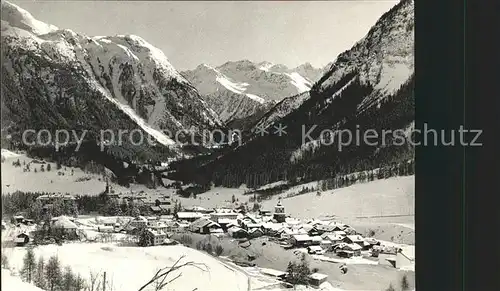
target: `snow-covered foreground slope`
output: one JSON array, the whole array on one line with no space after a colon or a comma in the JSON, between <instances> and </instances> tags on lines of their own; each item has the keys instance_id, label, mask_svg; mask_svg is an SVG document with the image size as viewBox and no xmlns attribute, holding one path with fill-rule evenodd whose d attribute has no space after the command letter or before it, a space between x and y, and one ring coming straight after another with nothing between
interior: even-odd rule
<instances>
[{"instance_id":1,"label":"snow-covered foreground slope","mask_svg":"<svg viewBox=\"0 0 500 291\"><path fill-rule=\"evenodd\" d=\"M71 243L60 246L54 245L39 246L34 249L36 257L42 256L46 259L56 254L63 266L70 266L77 273L88 279L91 271L95 273L105 271L108 279L107 290L124 291L136 291L150 279L158 269L173 265L180 257L184 256L180 263L194 262L199 267L187 266L171 274L170 280L179 275L181 276L168 285L168 290L239 291L259 290L261 288L277 291L287 289L276 286L276 281L270 280L261 276L253 275L236 266L224 262L207 254L182 246L159 246L143 248L139 247L122 247L111 244L92 243L87 244L81 243ZM9 254L9 261L13 270L19 270L22 266L22 261L26 248L16 248ZM326 290L339 291L341 290L332 288L329 284L325 284ZM4 289L10 291L25 289ZM302 290L313 290L307 287ZM151 287L145 290L155 290ZM35 288L26 290L39 290Z\"/></svg>"},{"instance_id":2,"label":"snow-covered foreground slope","mask_svg":"<svg viewBox=\"0 0 500 291\"><path fill-rule=\"evenodd\" d=\"M1 290L4 291L45 291L31 284L22 281L20 277L12 275L10 271L2 268L1 273Z\"/></svg>"}]
</instances>

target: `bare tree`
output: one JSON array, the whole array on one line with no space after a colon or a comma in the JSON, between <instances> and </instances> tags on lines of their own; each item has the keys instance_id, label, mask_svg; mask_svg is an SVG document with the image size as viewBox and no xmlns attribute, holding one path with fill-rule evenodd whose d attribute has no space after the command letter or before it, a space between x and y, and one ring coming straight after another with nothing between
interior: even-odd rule
<instances>
[{"instance_id":1,"label":"bare tree","mask_svg":"<svg viewBox=\"0 0 500 291\"><path fill-rule=\"evenodd\" d=\"M159 269L153 277L137 291L141 291L150 285L154 286L154 290L157 291L162 290L166 286L182 276L182 272L170 279L169 276L171 273L185 267L191 266L199 269L203 271L209 271L205 264L197 263L191 261L181 264L180 261L186 256L182 256L170 267L166 267Z\"/></svg>"},{"instance_id":2,"label":"bare tree","mask_svg":"<svg viewBox=\"0 0 500 291\"><path fill-rule=\"evenodd\" d=\"M90 272L90 276L87 288L86 287L86 291L97 291L101 289L101 276L100 272L95 273L91 271Z\"/></svg>"}]
</instances>

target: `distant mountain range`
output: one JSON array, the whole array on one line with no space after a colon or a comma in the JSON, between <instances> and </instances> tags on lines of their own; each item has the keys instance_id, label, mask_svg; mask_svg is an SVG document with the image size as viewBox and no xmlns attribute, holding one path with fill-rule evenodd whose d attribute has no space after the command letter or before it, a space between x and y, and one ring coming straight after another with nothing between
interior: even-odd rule
<instances>
[{"instance_id":1,"label":"distant mountain range","mask_svg":"<svg viewBox=\"0 0 500 291\"><path fill-rule=\"evenodd\" d=\"M223 122L228 123L257 114L259 117L283 98L309 91L313 83L322 76L324 69L314 68L311 64L307 63L291 69L283 65L266 62L256 63L246 60L228 62L217 67L213 67L203 63L193 70L180 72L198 91L208 104L218 115Z\"/></svg>"}]
</instances>

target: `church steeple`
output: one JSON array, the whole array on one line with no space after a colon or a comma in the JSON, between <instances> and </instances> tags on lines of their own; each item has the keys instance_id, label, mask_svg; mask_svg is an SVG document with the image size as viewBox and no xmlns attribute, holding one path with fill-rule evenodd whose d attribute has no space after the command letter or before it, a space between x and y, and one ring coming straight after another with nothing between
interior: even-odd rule
<instances>
[{"instance_id":1,"label":"church steeple","mask_svg":"<svg viewBox=\"0 0 500 291\"><path fill-rule=\"evenodd\" d=\"M276 207L275 205L274 214L274 219L278 222L285 222L286 215L284 206L282 205L281 200L281 196L278 200Z\"/></svg>"}]
</instances>

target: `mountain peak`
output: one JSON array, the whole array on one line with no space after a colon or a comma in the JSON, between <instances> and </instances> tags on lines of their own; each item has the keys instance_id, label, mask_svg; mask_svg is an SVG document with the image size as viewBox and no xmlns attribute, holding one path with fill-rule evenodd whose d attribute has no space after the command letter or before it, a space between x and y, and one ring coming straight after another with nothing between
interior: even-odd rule
<instances>
[{"instance_id":1,"label":"mountain peak","mask_svg":"<svg viewBox=\"0 0 500 291\"><path fill-rule=\"evenodd\" d=\"M44 22L37 20L27 11L23 9L16 5L6 1L1 1L1 13L2 25L4 24L4 20L9 26L13 27L28 31L36 35L40 35L49 33L58 30L56 26L44 23Z\"/></svg>"}]
</instances>

